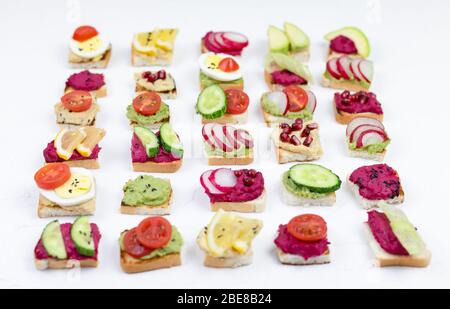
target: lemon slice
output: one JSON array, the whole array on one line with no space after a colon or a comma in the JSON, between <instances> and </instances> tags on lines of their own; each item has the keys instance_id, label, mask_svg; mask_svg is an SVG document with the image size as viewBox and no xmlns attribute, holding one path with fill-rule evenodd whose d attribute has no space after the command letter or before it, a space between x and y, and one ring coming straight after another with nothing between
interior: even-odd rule
<instances>
[{"instance_id":1,"label":"lemon slice","mask_svg":"<svg viewBox=\"0 0 450 309\"><path fill-rule=\"evenodd\" d=\"M54 141L54 147L56 148L56 152L59 157L65 160L69 160L73 153L76 147L85 139L86 135L83 131L77 130L71 131L65 128L64 128L59 131Z\"/></svg>"},{"instance_id":2,"label":"lemon slice","mask_svg":"<svg viewBox=\"0 0 450 309\"><path fill-rule=\"evenodd\" d=\"M159 29L155 31L155 33L156 39L155 44L157 47L165 51L172 51L174 47L174 42L177 35L178 31L177 29Z\"/></svg>"},{"instance_id":3,"label":"lemon slice","mask_svg":"<svg viewBox=\"0 0 450 309\"><path fill-rule=\"evenodd\" d=\"M90 127L83 127L78 130L82 132L81 133L85 135L85 139L79 144L77 145L76 150L84 157L90 157L94 148L95 148L98 143L102 140L105 135L105 131L101 129L89 126Z\"/></svg>"},{"instance_id":4,"label":"lemon slice","mask_svg":"<svg viewBox=\"0 0 450 309\"><path fill-rule=\"evenodd\" d=\"M133 41L133 45L135 49L139 52L147 55L154 56L157 54L157 49L155 45L154 33L150 32L143 32L135 34Z\"/></svg>"}]
</instances>

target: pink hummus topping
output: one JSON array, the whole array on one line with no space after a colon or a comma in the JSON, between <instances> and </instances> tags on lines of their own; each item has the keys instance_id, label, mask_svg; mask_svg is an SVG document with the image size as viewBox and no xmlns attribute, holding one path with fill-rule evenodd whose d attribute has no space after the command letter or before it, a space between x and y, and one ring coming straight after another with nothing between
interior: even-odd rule
<instances>
[{"instance_id":1,"label":"pink hummus topping","mask_svg":"<svg viewBox=\"0 0 450 309\"><path fill-rule=\"evenodd\" d=\"M46 163L63 162L66 161L58 156L53 141L51 141L44 150L43 152L44 158ZM91 154L91 156L87 157L82 156L79 152L75 150L69 160L69 161L80 160L97 159L100 151L101 149L102 148L97 145L96 145L93 150Z\"/></svg>"},{"instance_id":2,"label":"pink hummus topping","mask_svg":"<svg viewBox=\"0 0 450 309\"><path fill-rule=\"evenodd\" d=\"M176 161L182 159L167 151L161 146L160 146L158 154L152 158L148 158L146 150L142 143L135 133L134 135L133 133L131 149L132 161L134 163L138 162L143 163L151 161L152 162L160 163L167 162L165 163ZM155 135L159 136L159 132Z\"/></svg>"},{"instance_id":3,"label":"pink hummus topping","mask_svg":"<svg viewBox=\"0 0 450 309\"><path fill-rule=\"evenodd\" d=\"M75 89L73 90L94 91L99 89L105 84L104 79L104 75L100 74L92 73L87 70L71 75L66 82L66 86Z\"/></svg>"}]
</instances>

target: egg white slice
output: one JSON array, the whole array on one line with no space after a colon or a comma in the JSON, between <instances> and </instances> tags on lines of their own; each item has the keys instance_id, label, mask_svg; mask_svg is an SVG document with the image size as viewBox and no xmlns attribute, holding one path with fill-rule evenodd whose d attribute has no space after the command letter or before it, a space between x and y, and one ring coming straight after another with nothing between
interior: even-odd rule
<instances>
[{"instance_id":1,"label":"egg white slice","mask_svg":"<svg viewBox=\"0 0 450 309\"><path fill-rule=\"evenodd\" d=\"M90 178L91 183L91 187L89 191L85 194L74 198L66 199L60 197L56 194L54 190L48 190L40 189L40 193L47 199L56 204L63 207L77 206L94 198L95 196L95 181L93 175L91 171L84 168L78 168L72 167L70 169L72 174L81 174L86 176Z\"/></svg>"},{"instance_id":2,"label":"egg white slice","mask_svg":"<svg viewBox=\"0 0 450 309\"><path fill-rule=\"evenodd\" d=\"M200 56L199 61L199 66L202 73L209 77L219 81L224 81L224 82L236 80L242 78L242 72L240 68L241 66L240 62L234 57L226 54L205 53ZM212 69L208 68L205 62L207 58L214 55L219 56L223 58L231 58L236 61L239 65L239 70L232 72L224 72L217 69Z\"/></svg>"},{"instance_id":3,"label":"egg white slice","mask_svg":"<svg viewBox=\"0 0 450 309\"><path fill-rule=\"evenodd\" d=\"M105 38L102 36L97 36L88 40L84 42L80 42L73 39L71 39L69 46L70 46L70 50L76 55L83 58L94 58L103 54L109 49L110 45L110 41ZM100 46L96 49L92 51L80 50L79 46L81 46L84 44L89 44L89 40L100 40Z\"/></svg>"}]
</instances>

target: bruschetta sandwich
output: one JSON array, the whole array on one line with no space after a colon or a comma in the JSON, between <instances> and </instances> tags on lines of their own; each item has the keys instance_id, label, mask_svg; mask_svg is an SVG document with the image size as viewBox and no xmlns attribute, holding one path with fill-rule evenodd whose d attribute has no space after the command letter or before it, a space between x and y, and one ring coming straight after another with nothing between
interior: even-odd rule
<instances>
[{"instance_id":1,"label":"bruschetta sandwich","mask_svg":"<svg viewBox=\"0 0 450 309\"><path fill-rule=\"evenodd\" d=\"M121 214L140 215L169 215L171 210L172 190L171 184L169 179L158 178L150 175L140 175L134 179L127 181L123 188L123 196L120 209Z\"/></svg>"},{"instance_id":2,"label":"bruschetta sandwich","mask_svg":"<svg viewBox=\"0 0 450 309\"><path fill-rule=\"evenodd\" d=\"M35 265L38 270L53 269L68 269L73 268L98 267L98 251L101 234L98 227L95 223L90 223L89 218L85 216L80 216L72 223L65 223L61 224L58 220L52 221L46 225L34 250L34 255Z\"/></svg>"},{"instance_id":3,"label":"bruschetta sandwich","mask_svg":"<svg viewBox=\"0 0 450 309\"><path fill-rule=\"evenodd\" d=\"M181 251L183 244L183 239L178 229L163 217L158 216L147 218L140 222L138 226L128 230L124 230L121 234L119 239L120 253L120 264L123 271L127 273L137 273L166 268L176 267L181 265Z\"/></svg>"},{"instance_id":4,"label":"bruschetta sandwich","mask_svg":"<svg viewBox=\"0 0 450 309\"><path fill-rule=\"evenodd\" d=\"M91 92L80 90L74 90L63 95L58 103L54 107L57 124L64 127L81 126L94 126L96 121L97 113L99 112L100 108L96 101L96 97Z\"/></svg>"},{"instance_id":5,"label":"bruschetta sandwich","mask_svg":"<svg viewBox=\"0 0 450 309\"><path fill-rule=\"evenodd\" d=\"M152 92L146 91L135 94L137 95L133 100L132 104L127 106L126 115L129 121L131 126L135 126L135 125L148 127L150 129L156 130L163 124L169 122L170 118L170 112L169 105L162 101L161 97L157 92L151 91Z\"/></svg>"},{"instance_id":6,"label":"bruschetta sandwich","mask_svg":"<svg viewBox=\"0 0 450 309\"><path fill-rule=\"evenodd\" d=\"M133 171L137 172L154 173L173 173L179 170L182 164L184 151L183 145L177 133L175 132L170 123L166 123L161 126L159 131L155 132L145 127L135 125L132 139L131 154Z\"/></svg>"},{"instance_id":7,"label":"bruschetta sandwich","mask_svg":"<svg viewBox=\"0 0 450 309\"><path fill-rule=\"evenodd\" d=\"M345 90L341 93L335 93L334 98L335 117L337 122L341 124L347 124L355 118L358 117L364 117L373 118L381 122L383 121L384 116L382 107L375 94L371 92L360 91L352 94L349 90Z\"/></svg>"},{"instance_id":8,"label":"bruschetta sandwich","mask_svg":"<svg viewBox=\"0 0 450 309\"><path fill-rule=\"evenodd\" d=\"M325 40L329 41L329 48L328 57L331 58L338 57L344 55L355 57L368 58L371 52L371 47L368 39L364 32L360 29L352 26L348 26L331 32L325 35Z\"/></svg>"},{"instance_id":9,"label":"bruschetta sandwich","mask_svg":"<svg viewBox=\"0 0 450 309\"><path fill-rule=\"evenodd\" d=\"M93 73L88 70L85 70L80 72L72 74L66 81L65 86L64 93L70 92L76 90L87 91L93 93L96 98L101 98L107 96L107 89L104 78L104 75L100 73Z\"/></svg>"},{"instance_id":10,"label":"bruschetta sandwich","mask_svg":"<svg viewBox=\"0 0 450 309\"><path fill-rule=\"evenodd\" d=\"M305 214L294 217L290 220L288 224L281 224L278 228L277 235L275 241L277 256L282 264L293 265L309 265L326 264L331 262L330 257L329 242L327 238L327 226L326 222L321 216L314 214Z\"/></svg>"},{"instance_id":11,"label":"bruschetta sandwich","mask_svg":"<svg viewBox=\"0 0 450 309\"><path fill-rule=\"evenodd\" d=\"M386 150L391 141L387 133L386 133L384 125L379 121L373 118L365 117L355 117L347 126L346 132L347 138L348 150L351 157L356 157L378 161L383 161L385 155L387 150Z\"/></svg>"},{"instance_id":12,"label":"bruschetta sandwich","mask_svg":"<svg viewBox=\"0 0 450 309\"><path fill-rule=\"evenodd\" d=\"M221 53L230 55L235 56L241 56L244 48L245 48L249 45L249 41L247 37L241 33L236 32L232 31L222 32L224 31L219 32L209 31L205 35L201 40L201 53Z\"/></svg>"},{"instance_id":13,"label":"bruschetta sandwich","mask_svg":"<svg viewBox=\"0 0 450 309\"><path fill-rule=\"evenodd\" d=\"M207 155L209 165L247 165L252 163L254 159L253 151L254 145L253 138L248 131L240 128L236 128L232 126L212 123L203 124L202 133L205 151Z\"/></svg>"},{"instance_id":14,"label":"bruschetta sandwich","mask_svg":"<svg viewBox=\"0 0 450 309\"><path fill-rule=\"evenodd\" d=\"M363 166L358 168L349 175L348 180L348 184L351 190L362 207L365 209L377 208L380 203L395 204L403 203L405 196L403 188L401 184L399 176L396 170L386 164L374 164L376 165Z\"/></svg>"},{"instance_id":15,"label":"bruschetta sandwich","mask_svg":"<svg viewBox=\"0 0 450 309\"><path fill-rule=\"evenodd\" d=\"M263 226L262 221L255 219L245 218L223 210L219 209L206 227L202 229L197 238L197 243L201 250L205 252L204 266L218 268L234 268L251 264L253 259L252 241L259 233Z\"/></svg>"},{"instance_id":16,"label":"bruschetta sandwich","mask_svg":"<svg viewBox=\"0 0 450 309\"><path fill-rule=\"evenodd\" d=\"M34 177L36 183L39 188L38 215L41 218L45 218L63 216L74 216L93 215L95 211L96 188L94 176L90 170L84 168L70 167L65 163L51 163L46 165L37 171Z\"/></svg>"},{"instance_id":17,"label":"bruschetta sandwich","mask_svg":"<svg viewBox=\"0 0 450 309\"><path fill-rule=\"evenodd\" d=\"M289 55L293 57L297 60L303 62L307 62L310 57L310 40L306 33L304 32L294 24L285 21L283 29L270 25L267 32L269 40L269 49L271 53L281 53Z\"/></svg>"},{"instance_id":18,"label":"bruschetta sandwich","mask_svg":"<svg viewBox=\"0 0 450 309\"><path fill-rule=\"evenodd\" d=\"M375 264L380 267L396 266L419 267L427 267L431 259L431 253L427 248L416 228L402 211L393 205L382 203L380 206L382 212L375 210L368 212L368 220L365 224L366 232L370 246L375 256Z\"/></svg>"},{"instance_id":19,"label":"bruschetta sandwich","mask_svg":"<svg viewBox=\"0 0 450 309\"><path fill-rule=\"evenodd\" d=\"M200 182L209 198L212 212L221 209L227 211L232 211L246 213L255 212L259 213L264 211L266 207L266 193L264 183L264 179L262 173L252 169L246 169L232 170L228 168L221 168L214 170L209 170L203 173L200 178Z\"/></svg>"},{"instance_id":20,"label":"bruschetta sandwich","mask_svg":"<svg viewBox=\"0 0 450 309\"><path fill-rule=\"evenodd\" d=\"M163 29L156 29L150 32L142 32L134 34L131 51L131 61L133 66L167 66L172 63L176 37L178 33L178 29L172 28L167 28Z\"/></svg>"},{"instance_id":21,"label":"bruschetta sandwich","mask_svg":"<svg viewBox=\"0 0 450 309\"><path fill-rule=\"evenodd\" d=\"M199 67L200 91L211 85L219 85L223 90L234 89L243 90L244 84L243 75L240 62L236 57L221 53L203 53L199 59Z\"/></svg>"},{"instance_id":22,"label":"bruschetta sandwich","mask_svg":"<svg viewBox=\"0 0 450 309\"><path fill-rule=\"evenodd\" d=\"M320 165L308 163L294 165L282 175L282 198L285 203L292 206L333 206L336 201L336 191L341 187L341 181L339 177L330 170Z\"/></svg>"},{"instance_id":23,"label":"bruschetta sandwich","mask_svg":"<svg viewBox=\"0 0 450 309\"><path fill-rule=\"evenodd\" d=\"M90 126L73 129L69 129L65 128L61 129L53 140L49 142L43 152L44 158L46 163L64 162L71 167L80 167L90 169L96 169L100 167L98 160L98 157L101 150L99 143L106 134L105 130L95 127Z\"/></svg>"},{"instance_id":24,"label":"bruschetta sandwich","mask_svg":"<svg viewBox=\"0 0 450 309\"><path fill-rule=\"evenodd\" d=\"M69 63L72 69L101 69L107 67L111 57L112 50L112 46L109 40L99 33L96 28L88 25L84 25L77 28L74 32L70 41L69 48Z\"/></svg>"},{"instance_id":25,"label":"bruschetta sandwich","mask_svg":"<svg viewBox=\"0 0 450 309\"><path fill-rule=\"evenodd\" d=\"M249 97L244 91L237 89L229 89L223 90L219 85L211 85L202 90L197 100L196 108L196 112L201 115L203 124L209 123L230 124L244 124L247 120L249 101Z\"/></svg>"},{"instance_id":26,"label":"bruschetta sandwich","mask_svg":"<svg viewBox=\"0 0 450 309\"><path fill-rule=\"evenodd\" d=\"M138 72L134 74L136 84L135 89L136 93L144 92L147 91L152 92L156 92L163 100L174 99L177 97L177 91L175 79L173 77L170 73L163 69L156 71L150 71Z\"/></svg>"},{"instance_id":27,"label":"bruschetta sandwich","mask_svg":"<svg viewBox=\"0 0 450 309\"><path fill-rule=\"evenodd\" d=\"M266 58L265 63L265 70L264 74L266 83L271 91L279 91L284 89L285 87L293 85L308 88L312 83L312 76L308 66L303 63L292 56L281 53L269 53Z\"/></svg>"}]
</instances>

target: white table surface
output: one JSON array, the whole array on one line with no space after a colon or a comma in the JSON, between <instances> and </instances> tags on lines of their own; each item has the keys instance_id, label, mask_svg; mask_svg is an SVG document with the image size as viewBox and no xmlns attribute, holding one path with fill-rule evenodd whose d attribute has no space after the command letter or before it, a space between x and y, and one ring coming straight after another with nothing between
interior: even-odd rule
<instances>
[{"instance_id":1,"label":"white table surface","mask_svg":"<svg viewBox=\"0 0 450 309\"><path fill-rule=\"evenodd\" d=\"M0 5L0 67L2 111L0 137L1 142L0 213L0 287L13 288L33 287L80 288L323 288L367 287L380 288L450 287L450 245L448 228L450 218L449 183L446 177L450 175L447 134L450 114L448 60L450 24L449 20L450 2L433 0L425 1L342 1L223 1L214 5L209 1L68 1L2 1ZM385 111L385 125L393 141L385 160L400 173L406 196L403 208L418 228L433 253L431 265L425 269L394 268L382 269L373 266L373 257L365 239L362 222L367 218L345 184L337 193L337 204L331 208L298 208L285 205L280 200L280 174L290 166L277 164L268 137L270 131L264 127L258 103L261 94L267 90L263 80L263 61L267 48L266 30L269 24L280 26L286 20L294 22L308 33L312 42L312 57L309 64L316 82L313 89L319 99L315 118L321 125L321 137L325 155L318 163L332 169L343 179L357 167L374 162L347 157L345 142L345 127L335 123L331 102L334 90L322 88L319 83L324 68L327 46L322 38L325 33L346 25L358 25L365 30L371 41L376 73L372 91L377 93ZM32 177L43 161L42 150L57 132L53 108L62 93L66 78L73 72L67 65L67 44L74 28L81 23L92 24L112 39L113 57L105 73L109 95L100 101L102 109L98 116L98 126L107 129L100 158L102 168L95 172L98 186L97 211L92 220L99 225L103 236L100 246L100 266L96 269L70 270L39 272L33 266L33 249L43 228L51 219L39 219L36 214L38 191ZM195 243L196 235L212 216L207 199L198 181L200 174L208 168L202 152L199 119L194 110L198 89L198 73L199 39L209 30L236 30L247 34L251 41L242 58L246 88L251 100L248 128L257 139L257 157L252 167L264 173L268 195L267 212L253 216L264 220L264 228L254 242L254 261L252 265L233 270L205 268L202 264L203 254ZM118 210L121 199L121 189L126 180L137 175L131 171L130 152L131 132L124 112L133 95L133 73L139 70L130 66L130 43L134 32L149 30L158 27L175 26L181 29L176 44L174 63L169 69L175 77L179 88L179 99L170 102L172 122L184 142L186 154L182 170L170 176L174 189L173 212L168 218L182 231L185 242L182 253L183 263L181 267L133 275L124 274L119 267L118 235L123 229L135 226L143 217L121 215ZM288 222L291 217L306 212L318 213L328 221L332 263L324 266L292 267L280 265L274 253L273 237L279 224ZM65 223L73 219L61 218Z\"/></svg>"}]
</instances>

